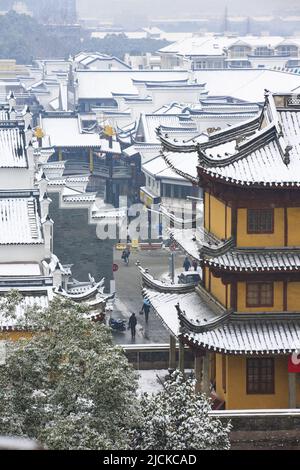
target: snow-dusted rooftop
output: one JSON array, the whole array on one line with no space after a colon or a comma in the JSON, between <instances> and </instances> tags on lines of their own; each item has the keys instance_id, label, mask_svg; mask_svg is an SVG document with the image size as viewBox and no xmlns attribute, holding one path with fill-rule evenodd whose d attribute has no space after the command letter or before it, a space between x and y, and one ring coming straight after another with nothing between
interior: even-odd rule
<instances>
[{"instance_id":1,"label":"snow-dusted rooftop","mask_svg":"<svg viewBox=\"0 0 300 470\"><path fill-rule=\"evenodd\" d=\"M137 80L147 82L164 82L187 79L189 74L185 71L117 71L77 71L78 85L78 99L102 99L113 98L113 94L132 95L138 95L138 88L134 85L133 80Z\"/></svg>"},{"instance_id":2,"label":"snow-dusted rooftop","mask_svg":"<svg viewBox=\"0 0 300 470\"><path fill-rule=\"evenodd\" d=\"M264 69L226 69L217 71L211 70L207 70L195 71L194 74L199 83L206 83L206 88L210 95L218 96L225 95L230 96L255 103L262 103L264 100L264 90L267 89L272 91L285 92L290 92L295 88L300 86L300 75L288 72Z\"/></svg>"},{"instance_id":3,"label":"snow-dusted rooftop","mask_svg":"<svg viewBox=\"0 0 300 470\"><path fill-rule=\"evenodd\" d=\"M185 182L185 178L177 174L171 169L162 156L160 155L143 164L143 172L148 174L158 179L168 179L177 180L181 182Z\"/></svg>"},{"instance_id":4,"label":"snow-dusted rooftop","mask_svg":"<svg viewBox=\"0 0 300 470\"><path fill-rule=\"evenodd\" d=\"M8 317L0 311L0 330L13 330L24 329L25 319L25 315L27 310L33 307L43 310L49 306L49 296L44 294L39 295L38 293L35 295L25 295L21 301L16 307L14 314L10 317Z\"/></svg>"},{"instance_id":5,"label":"snow-dusted rooftop","mask_svg":"<svg viewBox=\"0 0 300 470\"><path fill-rule=\"evenodd\" d=\"M2 127L0 122L0 168L27 168L27 157L25 147L25 143L24 136L21 129L18 127Z\"/></svg>"},{"instance_id":6,"label":"snow-dusted rooftop","mask_svg":"<svg viewBox=\"0 0 300 470\"><path fill-rule=\"evenodd\" d=\"M166 132L171 134L182 135L186 134L190 137L197 134L197 127L195 122L191 119L189 115L167 114L160 114L157 113L153 114L141 114L136 136L136 140L148 143L156 143L158 139L156 131L159 126L163 132Z\"/></svg>"},{"instance_id":7,"label":"snow-dusted rooftop","mask_svg":"<svg viewBox=\"0 0 300 470\"><path fill-rule=\"evenodd\" d=\"M120 146L118 142L113 141L113 146L111 149L107 140L100 138L99 134L92 132L88 133L83 130L81 125L80 116L76 117L46 117L41 119L41 125L44 133L43 144L44 147L91 147L98 148L104 151L108 151L120 153Z\"/></svg>"},{"instance_id":8,"label":"snow-dusted rooftop","mask_svg":"<svg viewBox=\"0 0 300 470\"><path fill-rule=\"evenodd\" d=\"M188 57L197 56L220 56L225 55L224 49L230 48L233 46L249 46L249 48L264 47L273 49L282 45L300 45L300 38L295 37L289 38L285 38L281 36L250 36L250 35L239 37L214 36L207 34L208 35L188 37L173 43L159 50L162 53L175 54Z\"/></svg>"},{"instance_id":9,"label":"snow-dusted rooftop","mask_svg":"<svg viewBox=\"0 0 300 470\"><path fill-rule=\"evenodd\" d=\"M41 269L39 264L37 263L0 263L0 276L2 277L25 276L40 276L41 274Z\"/></svg>"},{"instance_id":10,"label":"snow-dusted rooftop","mask_svg":"<svg viewBox=\"0 0 300 470\"><path fill-rule=\"evenodd\" d=\"M16 197L0 197L0 245L34 244L43 244L43 239L40 217L38 213L37 199L31 196L29 197L22 196L18 197L16 194Z\"/></svg>"}]
</instances>

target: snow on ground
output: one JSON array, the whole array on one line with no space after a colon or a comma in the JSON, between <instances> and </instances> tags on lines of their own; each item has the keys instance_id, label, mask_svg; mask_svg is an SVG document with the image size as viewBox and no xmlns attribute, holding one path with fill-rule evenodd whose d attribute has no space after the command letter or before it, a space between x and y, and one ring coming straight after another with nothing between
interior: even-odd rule
<instances>
[{"instance_id":1,"label":"snow on ground","mask_svg":"<svg viewBox=\"0 0 300 470\"><path fill-rule=\"evenodd\" d=\"M138 372L140 376L138 383L138 393L157 393L163 389L162 383L160 381L164 381L166 375L168 375L168 370L164 369L160 370L139 370Z\"/></svg>"}]
</instances>

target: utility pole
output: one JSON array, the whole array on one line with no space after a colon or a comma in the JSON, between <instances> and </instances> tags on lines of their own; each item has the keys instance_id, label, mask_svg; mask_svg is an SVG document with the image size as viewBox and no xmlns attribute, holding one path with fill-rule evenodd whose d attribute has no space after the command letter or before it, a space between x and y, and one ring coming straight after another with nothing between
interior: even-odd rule
<instances>
[{"instance_id":1,"label":"utility pole","mask_svg":"<svg viewBox=\"0 0 300 470\"><path fill-rule=\"evenodd\" d=\"M172 282L172 284L174 284L175 278L175 252L171 252L171 255L169 259L169 272Z\"/></svg>"}]
</instances>

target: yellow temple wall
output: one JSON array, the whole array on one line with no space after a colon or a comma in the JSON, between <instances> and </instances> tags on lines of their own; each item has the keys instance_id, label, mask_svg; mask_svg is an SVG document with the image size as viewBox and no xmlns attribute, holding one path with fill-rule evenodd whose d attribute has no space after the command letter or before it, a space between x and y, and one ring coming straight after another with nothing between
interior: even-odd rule
<instances>
[{"instance_id":1,"label":"yellow temple wall","mask_svg":"<svg viewBox=\"0 0 300 470\"><path fill-rule=\"evenodd\" d=\"M228 285L227 290L228 288L227 297L227 306L226 303L226 285L223 284L221 278L218 278L213 275L208 267L205 267L205 284L204 286L207 291L210 292L213 297L221 303L224 307L229 308L230 306L230 285Z\"/></svg>"},{"instance_id":2,"label":"yellow temple wall","mask_svg":"<svg viewBox=\"0 0 300 470\"><path fill-rule=\"evenodd\" d=\"M222 282L220 278L217 278L212 275L214 274L211 274L211 293L222 305L226 307L226 287Z\"/></svg>"},{"instance_id":3,"label":"yellow temple wall","mask_svg":"<svg viewBox=\"0 0 300 470\"><path fill-rule=\"evenodd\" d=\"M288 231L288 246L295 246L299 247L300 245L300 207L296 207L294 208L289 208L287 209Z\"/></svg>"},{"instance_id":4,"label":"yellow temple wall","mask_svg":"<svg viewBox=\"0 0 300 470\"><path fill-rule=\"evenodd\" d=\"M247 209L237 209L237 247L284 247L284 208L274 208L274 233L268 234L247 234Z\"/></svg>"},{"instance_id":5,"label":"yellow temple wall","mask_svg":"<svg viewBox=\"0 0 300 470\"><path fill-rule=\"evenodd\" d=\"M253 312L272 311L276 312L283 311L283 301L284 303L283 294L283 282L274 282L274 302L273 307L247 307L246 302L246 282L237 282L237 312Z\"/></svg>"},{"instance_id":6,"label":"yellow temple wall","mask_svg":"<svg viewBox=\"0 0 300 470\"><path fill-rule=\"evenodd\" d=\"M218 396L226 401L226 409L237 409L288 408L289 403L288 388L288 369L287 362L288 360L286 356L276 356L275 361L275 394L247 394L246 365L246 357L242 356L227 356L227 369L226 394L222 390L222 362L221 355L217 355L216 366L216 374L217 390ZM300 388L298 382L297 389L297 405L300 406Z\"/></svg>"},{"instance_id":7,"label":"yellow temple wall","mask_svg":"<svg viewBox=\"0 0 300 470\"><path fill-rule=\"evenodd\" d=\"M204 228L208 231L210 230L209 223L209 201L210 195L209 193L204 191L203 193L204 205Z\"/></svg>"},{"instance_id":8,"label":"yellow temple wall","mask_svg":"<svg viewBox=\"0 0 300 470\"><path fill-rule=\"evenodd\" d=\"M225 204L220 200L206 192L205 191L204 202L204 225L206 229L216 236L221 239L225 239L230 238L231 234L231 208Z\"/></svg>"},{"instance_id":9,"label":"yellow temple wall","mask_svg":"<svg viewBox=\"0 0 300 470\"><path fill-rule=\"evenodd\" d=\"M246 356L240 356L225 355L226 366L225 381L226 390L223 389L222 354L216 354L216 391L217 395L220 399L225 401L225 405L226 409L239 409L288 408L289 403L288 386L288 375L287 356L275 356L275 394L247 394L246 363ZM296 396L297 406L300 406L300 381L297 381Z\"/></svg>"},{"instance_id":10,"label":"yellow temple wall","mask_svg":"<svg viewBox=\"0 0 300 470\"><path fill-rule=\"evenodd\" d=\"M5 332L0 332L0 340L17 341L21 339L29 339L34 335L30 332L22 331L7 331Z\"/></svg>"},{"instance_id":11,"label":"yellow temple wall","mask_svg":"<svg viewBox=\"0 0 300 470\"><path fill-rule=\"evenodd\" d=\"M287 285L287 307L288 311L298 311L299 313L300 305L300 282L289 282Z\"/></svg>"}]
</instances>

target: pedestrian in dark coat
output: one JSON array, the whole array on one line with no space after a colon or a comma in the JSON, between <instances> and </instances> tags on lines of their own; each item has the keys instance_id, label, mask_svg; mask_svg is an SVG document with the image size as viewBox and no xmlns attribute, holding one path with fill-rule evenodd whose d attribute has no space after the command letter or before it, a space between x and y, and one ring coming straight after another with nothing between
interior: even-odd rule
<instances>
[{"instance_id":1,"label":"pedestrian in dark coat","mask_svg":"<svg viewBox=\"0 0 300 470\"><path fill-rule=\"evenodd\" d=\"M198 264L196 260L193 260L192 265L194 269L194 271L197 271L198 268Z\"/></svg>"},{"instance_id":2,"label":"pedestrian in dark coat","mask_svg":"<svg viewBox=\"0 0 300 470\"><path fill-rule=\"evenodd\" d=\"M191 263L188 257L186 256L184 261L183 266L185 270L185 271L189 271L190 267L191 267Z\"/></svg>"},{"instance_id":3,"label":"pedestrian in dark coat","mask_svg":"<svg viewBox=\"0 0 300 470\"><path fill-rule=\"evenodd\" d=\"M145 313L145 320L147 324L148 322L149 314L151 306L149 300L146 298L145 297L143 304L142 310L141 311Z\"/></svg>"},{"instance_id":4,"label":"pedestrian in dark coat","mask_svg":"<svg viewBox=\"0 0 300 470\"><path fill-rule=\"evenodd\" d=\"M135 339L136 334L136 330L137 320L135 314L136 313L132 313L132 314L129 319L128 328L129 329L131 329L131 335L132 339Z\"/></svg>"}]
</instances>

